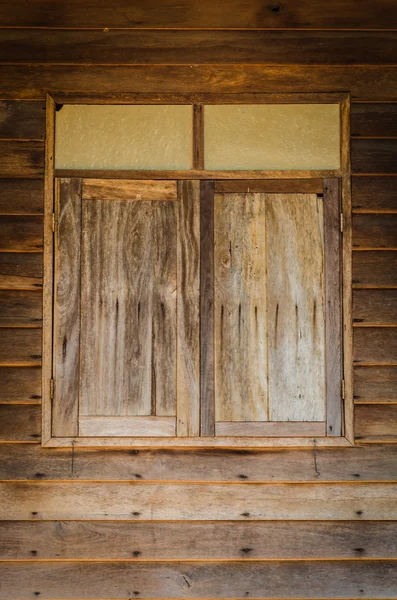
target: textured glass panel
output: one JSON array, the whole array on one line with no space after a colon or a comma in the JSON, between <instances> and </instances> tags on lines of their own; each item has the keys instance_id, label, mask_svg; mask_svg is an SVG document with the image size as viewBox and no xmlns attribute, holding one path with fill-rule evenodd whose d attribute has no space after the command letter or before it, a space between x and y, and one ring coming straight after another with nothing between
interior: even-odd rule
<instances>
[{"instance_id":1,"label":"textured glass panel","mask_svg":"<svg viewBox=\"0 0 397 600\"><path fill-rule=\"evenodd\" d=\"M119 106L73 105L65 105L56 114L55 166L60 169L190 169L192 160L192 106L140 105Z\"/></svg>"},{"instance_id":2,"label":"textured glass panel","mask_svg":"<svg viewBox=\"0 0 397 600\"><path fill-rule=\"evenodd\" d=\"M205 106L205 169L246 170L266 170L275 169L296 170L337 169L340 165L340 137L339 104L270 104L266 105L216 105Z\"/></svg>"}]
</instances>

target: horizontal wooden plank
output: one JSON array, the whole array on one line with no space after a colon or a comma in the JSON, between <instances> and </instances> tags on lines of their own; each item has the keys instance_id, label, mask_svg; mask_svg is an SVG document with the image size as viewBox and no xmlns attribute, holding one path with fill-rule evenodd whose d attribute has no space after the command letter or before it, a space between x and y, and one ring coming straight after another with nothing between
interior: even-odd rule
<instances>
[{"instance_id":1,"label":"horizontal wooden plank","mask_svg":"<svg viewBox=\"0 0 397 600\"><path fill-rule=\"evenodd\" d=\"M368 211L397 211L396 178L391 176L378 177L356 177L352 176L352 205L353 211L359 210Z\"/></svg>"},{"instance_id":2,"label":"horizontal wooden plank","mask_svg":"<svg viewBox=\"0 0 397 600\"><path fill-rule=\"evenodd\" d=\"M395 32L313 31L218 31L186 31L173 29L165 31L141 30L62 30L3 29L0 33L0 52L5 62L19 63L82 64L186 64L212 63L297 64L371 64L378 65L397 64L397 38Z\"/></svg>"},{"instance_id":3,"label":"horizontal wooden plank","mask_svg":"<svg viewBox=\"0 0 397 600\"><path fill-rule=\"evenodd\" d=\"M176 417L135 416L111 417L112 416L100 417L79 416L79 435L91 437L100 436L138 436L142 437L159 436L175 436L176 432Z\"/></svg>"},{"instance_id":4,"label":"horizontal wooden plank","mask_svg":"<svg viewBox=\"0 0 397 600\"><path fill-rule=\"evenodd\" d=\"M7 215L37 215L44 213L43 200L43 181L32 179L0 179L0 214Z\"/></svg>"},{"instance_id":5,"label":"horizontal wooden plank","mask_svg":"<svg viewBox=\"0 0 397 600\"><path fill-rule=\"evenodd\" d=\"M354 398L356 402L367 402L371 403L382 402L393 402L397 403L397 367L356 367L354 370Z\"/></svg>"},{"instance_id":6,"label":"horizontal wooden plank","mask_svg":"<svg viewBox=\"0 0 397 600\"><path fill-rule=\"evenodd\" d=\"M0 366L39 366L41 363L41 357L42 351L41 340L42 334L41 329L28 329L6 328L1 330L0 341Z\"/></svg>"},{"instance_id":7,"label":"horizontal wooden plank","mask_svg":"<svg viewBox=\"0 0 397 600\"><path fill-rule=\"evenodd\" d=\"M0 403L37 403L41 401L41 369L34 367L27 368L7 367L0 367Z\"/></svg>"},{"instance_id":8,"label":"horizontal wooden plank","mask_svg":"<svg viewBox=\"0 0 397 600\"><path fill-rule=\"evenodd\" d=\"M38 290L36 291L28 291L0 290L0 327L37 327L42 325L42 292Z\"/></svg>"},{"instance_id":9,"label":"horizontal wooden plank","mask_svg":"<svg viewBox=\"0 0 397 600\"><path fill-rule=\"evenodd\" d=\"M397 248L397 214L390 215L380 214L353 214L353 248Z\"/></svg>"},{"instance_id":10,"label":"horizontal wooden plank","mask_svg":"<svg viewBox=\"0 0 397 600\"><path fill-rule=\"evenodd\" d=\"M384 103L373 103L369 104L351 104L351 135L357 137L365 136L374 137L384 137L397 136L397 105Z\"/></svg>"},{"instance_id":11,"label":"horizontal wooden plank","mask_svg":"<svg viewBox=\"0 0 397 600\"><path fill-rule=\"evenodd\" d=\"M353 295L353 323L357 325L366 325L370 324L381 325L397 325L397 290L354 290Z\"/></svg>"},{"instance_id":12,"label":"horizontal wooden plank","mask_svg":"<svg viewBox=\"0 0 397 600\"><path fill-rule=\"evenodd\" d=\"M0 252L4 251L19 252L37 252L42 250L43 246L43 217L39 216L0 216Z\"/></svg>"},{"instance_id":13,"label":"horizontal wooden plank","mask_svg":"<svg viewBox=\"0 0 397 600\"><path fill-rule=\"evenodd\" d=\"M353 349L354 361L358 364L397 364L397 337L395 328L386 328L369 327L365 328L354 328L354 340Z\"/></svg>"},{"instance_id":14,"label":"horizontal wooden plank","mask_svg":"<svg viewBox=\"0 0 397 600\"><path fill-rule=\"evenodd\" d=\"M353 288L366 287L397 287L397 251L368 251L366 252L353 252Z\"/></svg>"},{"instance_id":15,"label":"horizontal wooden plank","mask_svg":"<svg viewBox=\"0 0 397 600\"><path fill-rule=\"evenodd\" d=\"M28 405L14 405L0 404L0 442L5 441L18 441L22 442L31 441L39 441L41 429L41 411L40 406Z\"/></svg>"},{"instance_id":16,"label":"horizontal wooden plank","mask_svg":"<svg viewBox=\"0 0 397 600\"><path fill-rule=\"evenodd\" d=\"M226 563L180 562L130 563L126 562L106 563L85 562L47 563L0 563L0 576L2 583L2 596L5 600L17 598L23 600L38 596L45 599L64 598L128 599L132 597L147 598L263 598L271 599L290 598L332 599L337 598L364 598L379 599L394 598L397 585L397 561L350 561L232 562Z\"/></svg>"},{"instance_id":17,"label":"horizontal wooden plank","mask_svg":"<svg viewBox=\"0 0 397 600\"><path fill-rule=\"evenodd\" d=\"M148 201L155 200L170 201L177 200L177 194L176 181L130 180L108 180L86 179L83 184L83 200L135 200Z\"/></svg>"},{"instance_id":18,"label":"horizontal wooden plank","mask_svg":"<svg viewBox=\"0 0 397 600\"><path fill-rule=\"evenodd\" d=\"M232 0L228 3L226 11L223 2L215 5L207 0L182 0L176 5L168 1L160 3L137 0L131 3L127 0L117 0L111 6L102 0L93 3L82 3L78 0L70 0L67 12L61 0L52 1L50 12L45 0L39 0L29 4L24 0L16 0L11 12L5 5L0 8L0 19L2 26L29 27L114 28L299 28L346 29L397 29L397 14L394 6L387 0L377 0L376 5L370 0L363 0L358 11L355 2L344 2L343 6L336 0L329 1L326 5L320 0L291 0L287 5L275 3L265 5L259 0L253 0L248 4L242 0Z\"/></svg>"},{"instance_id":19,"label":"horizontal wooden plank","mask_svg":"<svg viewBox=\"0 0 397 600\"><path fill-rule=\"evenodd\" d=\"M240 180L235 180L215 181L215 193L304 193L314 193L323 194L323 179L290 179L270 180L266 180L252 180L248 181Z\"/></svg>"},{"instance_id":20,"label":"horizontal wooden plank","mask_svg":"<svg viewBox=\"0 0 397 600\"><path fill-rule=\"evenodd\" d=\"M341 484L325 483L320 485L308 483L304 485L288 484L231 484L146 483L142 482L106 483L55 483L38 481L31 483L0 483L1 518L11 520L201 520L334 520L375 519L384 520L397 519L396 487L392 484L370 483ZM33 407L4 407L25 410Z\"/></svg>"},{"instance_id":21,"label":"horizontal wooden plank","mask_svg":"<svg viewBox=\"0 0 397 600\"><path fill-rule=\"evenodd\" d=\"M352 66L329 66L325 67L303 66L274 66L242 65L146 66L73 66L51 65L30 66L24 65L1 65L0 70L1 94L3 98L43 99L47 91L59 92L63 95L100 95L102 100L106 96L114 98L116 89L119 99L128 99L128 95L135 92L145 93L149 92L160 93L169 91L206 93L271 92L291 93L303 90L308 93L326 93L349 89L353 100L392 101L397 100L397 71L392 67Z\"/></svg>"},{"instance_id":22,"label":"horizontal wooden plank","mask_svg":"<svg viewBox=\"0 0 397 600\"><path fill-rule=\"evenodd\" d=\"M44 450L35 446L6 445L0 447L0 480L65 480L88 480L165 481L171 478L175 481L267 482L309 481L397 481L397 448L389 447L358 448L318 449L316 455L317 473L315 469L312 449L258 450L197 449L188 451L160 449L156 450L96 449L85 449L75 448L72 474L71 448Z\"/></svg>"},{"instance_id":23,"label":"horizontal wooden plank","mask_svg":"<svg viewBox=\"0 0 397 600\"><path fill-rule=\"evenodd\" d=\"M397 173L397 140L391 139L364 139L352 138L350 147L351 151L351 163L352 173L366 173L370 174L374 173L391 174Z\"/></svg>"},{"instance_id":24,"label":"horizontal wooden plank","mask_svg":"<svg viewBox=\"0 0 397 600\"><path fill-rule=\"evenodd\" d=\"M17 289L36 290L42 287L42 273L43 269L42 260L42 254L10 253L0 253L0 289Z\"/></svg>"},{"instance_id":25,"label":"horizontal wooden plank","mask_svg":"<svg viewBox=\"0 0 397 600\"><path fill-rule=\"evenodd\" d=\"M0 140L0 154L1 166L0 177L10 178L42 177L44 174L44 144L40 141L8 141Z\"/></svg>"},{"instance_id":26,"label":"horizontal wooden plank","mask_svg":"<svg viewBox=\"0 0 397 600\"><path fill-rule=\"evenodd\" d=\"M230 422L217 422L215 425L215 435L220 436L302 436L309 436L311 437L322 436L326 435L325 422L249 422L239 421Z\"/></svg>"},{"instance_id":27,"label":"horizontal wooden plank","mask_svg":"<svg viewBox=\"0 0 397 600\"><path fill-rule=\"evenodd\" d=\"M392 522L274 522L189 522L185 523L171 522L144 523L128 522L95 522L53 521L35 522L1 521L0 526L0 560L162 560L305 559L350 559L354 558L377 559L397 558L397 522Z\"/></svg>"},{"instance_id":28,"label":"horizontal wooden plank","mask_svg":"<svg viewBox=\"0 0 397 600\"><path fill-rule=\"evenodd\" d=\"M378 438L386 441L388 438L397 442L397 405L392 405L382 404L380 405L357 405L355 408L355 434L358 439L368 437Z\"/></svg>"},{"instance_id":29,"label":"horizontal wooden plank","mask_svg":"<svg viewBox=\"0 0 397 600\"><path fill-rule=\"evenodd\" d=\"M17 139L40 139L44 140L45 134L45 103L39 102L0 101L0 138ZM2 36L0 31L0 41ZM26 62L31 62L28 58Z\"/></svg>"}]
</instances>

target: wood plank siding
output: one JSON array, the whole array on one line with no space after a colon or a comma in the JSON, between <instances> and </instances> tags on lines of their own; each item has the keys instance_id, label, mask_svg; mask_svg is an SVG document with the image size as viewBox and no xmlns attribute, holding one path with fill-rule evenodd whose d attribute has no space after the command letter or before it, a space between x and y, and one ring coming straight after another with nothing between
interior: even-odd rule
<instances>
[{"instance_id":1,"label":"wood plank siding","mask_svg":"<svg viewBox=\"0 0 397 600\"><path fill-rule=\"evenodd\" d=\"M397 584L397 30L397 6L394 0L293 0L275 1L143 0L70 0L0 1L0 597L9 600L38 598L49 600L157 598L176 599L241 598L276 599L396 598ZM172 94L350 92L352 214L344 215L348 235L352 220L352 288L353 352L353 396L355 446L319 448L314 438L306 448L249 449L227 448L41 448L41 394L43 275L45 96L100 101L106 97L122 103L133 93ZM195 398L190 398L193 421L176 423L182 433L213 432L210 400L200 416ZM196 371L179 373L178 387L198 370L200 352L213 361L213 348L203 344L197 329L190 345ZM198 265L190 283L202 282L207 291L200 308L210 313L215 291ZM246 194L243 182L218 183L215 192ZM213 232L215 219L210 206L201 223ZM322 193L322 180L308 183L308 193ZM210 399L214 392L214 382L209 378L204 396ZM192 211L191 220L200 217L187 200L180 210ZM138 192L151 200L154 192L149 185ZM201 232L201 247L212 243L210 235ZM186 292L186 311L193 313L193 302ZM202 123L199 110L194 123L199 136ZM194 168L201 169L203 156L195 156ZM178 191L187 199L189 182ZM167 405L160 419L169 419ZM92 181L91 194L99 194Z\"/></svg>"}]
</instances>

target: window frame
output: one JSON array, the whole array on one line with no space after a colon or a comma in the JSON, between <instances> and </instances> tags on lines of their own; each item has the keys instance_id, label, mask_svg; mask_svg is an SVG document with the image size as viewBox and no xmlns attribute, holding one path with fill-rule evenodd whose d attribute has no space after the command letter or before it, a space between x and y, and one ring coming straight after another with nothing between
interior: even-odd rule
<instances>
[{"instance_id":1,"label":"window frame","mask_svg":"<svg viewBox=\"0 0 397 600\"><path fill-rule=\"evenodd\" d=\"M352 356L351 277L351 203L350 180L350 96L346 93L312 94L240 94L135 94L107 97L65 96L58 94L47 94L46 111L46 134L44 242L43 338L42 387L42 447L96 446L119 447L200 447L244 448L349 446L354 444L353 427ZM342 388L342 435L333 437L199 437L145 438L141 437L105 438L75 438L53 437L52 432L52 399L53 273L54 184L57 177L129 179L196 179L224 181L224 186L241 187L245 181L250 189L256 185L267 190L282 193L307 193L322 186L327 180L332 187L332 181L339 180L340 193L341 253L341 301L343 373ZM257 104L271 103L338 103L340 107L340 145L341 156L340 167L334 170L292 171L208 171L204 169L203 143L204 135L203 105L208 104ZM58 105L71 104L191 104L193 111L193 169L184 171L86 170L54 170L55 115Z\"/></svg>"}]
</instances>

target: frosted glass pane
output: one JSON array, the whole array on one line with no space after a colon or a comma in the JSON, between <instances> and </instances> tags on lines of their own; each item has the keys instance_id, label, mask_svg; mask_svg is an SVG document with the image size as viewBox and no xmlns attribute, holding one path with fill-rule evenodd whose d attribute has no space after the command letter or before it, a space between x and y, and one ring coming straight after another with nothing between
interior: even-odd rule
<instances>
[{"instance_id":1,"label":"frosted glass pane","mask_svg":"<svg viewBox=\"0 0 397 600\"><path fill-rule=\"evenodd\" d=\"M217 105L205 106L205 169L246 170L268 170L275 169L296 170L337 169L340 165L340 137L339 104L292 104L286 105Z\"/></svg>"},{"instance_id":2,"label":"frosted glass pane","mask_svg":"<svg viewBox=\"0 0 397 600\"><path fill-rule=\"evenodd\" d=\"M162 105L131 105L125 106L65 105L56 114L55 164L57 169L190 169L192 161L192 107L187 105L178 106Z\"/></svg>"}]
</instances>

